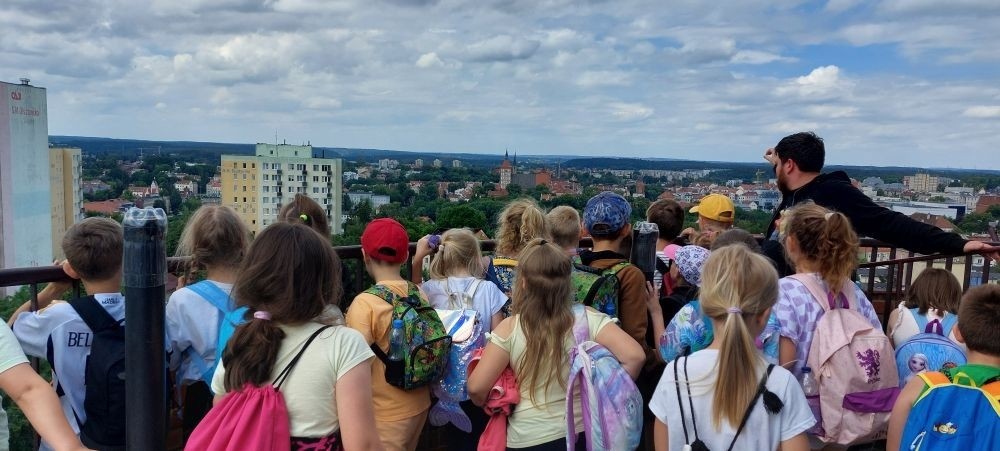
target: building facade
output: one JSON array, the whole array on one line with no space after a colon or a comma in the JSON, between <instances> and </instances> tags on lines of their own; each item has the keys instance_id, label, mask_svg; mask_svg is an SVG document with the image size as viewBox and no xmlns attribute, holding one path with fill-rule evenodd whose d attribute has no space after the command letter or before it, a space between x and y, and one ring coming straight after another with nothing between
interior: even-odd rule
<instances>
[{"instance_id":1,"label":"building facade","mask_svg":"<svg viewBox=\"0 0 1000 451\"><path fill-rule=\"evenodd\" d=\"M81 149L77 148L51 147L49 151L50 184L51 202L51 227L52 253L55 259L65 259L61 244L66 231L74 224L83 219L84 214L83 210Z\"/></svg>"},{"instance_id":2,"label":"building facade","mask_svg":"<svg viewBox=\"0 0 1000 451\"><path fill-rule=\"evenodd\" d=\"M904 186L909 190L921 193L937 192L939 183L940 183L939 178L925 173L919 173L912 176L908 176L904 177Z\"/></svg>"},{"instance_id":3,"label":"building facade","mask_svg":"<svg viewBox=\"0 0 1000 451\"><path fill-rule=\"evenodd\" d=\"M20 84L0 82L0 238L0 267L8 268L47 265L52 262L52 224L47 117L47 97L45 89L30 85L27 79Z\"/></svg>"},{"instance_id":4,"label":"building facade","mask_svg":"<svg viewBox=\"0 0 1000 451\"><path fill-rule=\"evenodd\" d=\"M277 220L277 215L282 206L292 201L297 193L307 195L325 209L332 233L339 235L342 231L342 163L341 159L313 158L312 145L300 146L281 144L257 144L254 156L234 155L223 155L221 162L221 204L233 207L254 234Z\"/></svg>"}]
</instances>

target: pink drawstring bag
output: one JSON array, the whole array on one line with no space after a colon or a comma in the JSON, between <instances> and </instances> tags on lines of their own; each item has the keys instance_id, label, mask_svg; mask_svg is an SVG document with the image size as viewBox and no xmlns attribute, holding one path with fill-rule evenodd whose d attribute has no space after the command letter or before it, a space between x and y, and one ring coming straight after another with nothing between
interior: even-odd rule
<instances>
[{"instance_id":1,"label":"pink drawstring bag","mask_svg":"<svg viewBox=\"0 0 1000 451\"><path fill-rule=\"evenodd\" d=\"M290 421L284 398L279 389L305 350L319 334L330 326L325 326L320 328L309 337L301 348L272 384L261 386L245 385L241 389L228 393L218 404L214 406L193 431L185 446L185 450L212 451L233 451L256 450L289 451L291 446Z\"/></svg>"}]
</instances>

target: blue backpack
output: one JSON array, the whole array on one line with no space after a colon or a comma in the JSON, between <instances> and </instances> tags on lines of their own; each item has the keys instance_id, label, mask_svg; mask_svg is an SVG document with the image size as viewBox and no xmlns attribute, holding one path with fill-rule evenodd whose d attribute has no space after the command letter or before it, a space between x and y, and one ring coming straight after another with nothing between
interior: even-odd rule
<instances>
[{"instance_id":1,"label":"blue backpack","mask_svg":"<svg viewBox=\"0 0 1000 451\"><path fill-rule=\"evenodd\" d=\"M963 365L967 362L966 355L963 349L947 337L957 322L957 316L949 313L945 315L943 321L935 320L928 322L926 316L919 313L918 309L914 308L909 310L922 333L913 336L898 346L895 352L895 357L901 388L914 376L924 371L939 371L945 368Z\"/></svg>"},{"instance_id":2,"label":"blue backpack","mask_svg":"<svg viewBox=\"0 0 1000 451\"><path fill-rule=\"evenodd\" d=\"M237 327L245 322L245 315L248 309L246 306L238 307L234 306L227 293L211 282L204 280L186 287L214 306L220 312L218 326L218 336L214 361L210 364L190 346L184 352L188 357L190 362L197 367L203 381L210 387L217 366L227 343Z\"/></svg>"},{"instance_id":3,"label":"blue backpack","mask_svg":"<svg viewBox=\"0 0 1000 451\"><path fill-rule=\"evenodd\" d=\"M929 388L920 395L910 411L901 437L900 448L915 451L961 451L995 449L1000 442L1000 376L990 379L980 387L965 373L959 372L951 377L939 372L926 372L918 375Z\"/></svg>"}]
</instances>

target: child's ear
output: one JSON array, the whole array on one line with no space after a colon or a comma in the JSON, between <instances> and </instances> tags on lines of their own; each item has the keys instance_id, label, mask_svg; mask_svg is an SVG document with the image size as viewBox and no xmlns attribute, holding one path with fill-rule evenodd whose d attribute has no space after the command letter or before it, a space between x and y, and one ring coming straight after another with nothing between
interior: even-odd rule
<instances>
[{"instance_id":1,"label":"child's ear","mask_svg":"<svg viewBox=\"0 0 1000 451\"><path fill-rule=\"evenodd\" d=\"M957 323L953 328L953 332L957 341L960 343L965 344L965 340Z\"/></svg>"},{"instance_id":2,"label":"child's ear","mask_svg":"<svg viewBox=\"0 0 1000 451\"><path fill-rule=\"evenodd\" d=\"M63 262L62 267L63 271L69 276L74 279L80 279L79 275L72 267L70 263L67 260Z\"/></svg>"}]
</instances>

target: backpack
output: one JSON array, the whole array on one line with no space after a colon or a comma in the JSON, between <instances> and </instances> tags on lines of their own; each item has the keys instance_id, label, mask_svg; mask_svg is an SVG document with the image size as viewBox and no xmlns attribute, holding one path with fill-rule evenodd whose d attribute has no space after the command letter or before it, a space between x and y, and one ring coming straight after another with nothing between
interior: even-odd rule
<instances>
[{"instance_id":1,"label":"backpack","mask_svg":"<svg viewBox=\"0 0 1000 451\"><path fill-rule=\"evenodd\" d=\"M575 392L579 391L587 450L634 450L639 445L643 424L643 399L636 384L614 355L607 349L590 338L586 309L583 305L573 305L575 321L572 329L574 344L569 353L570 367L566 398L567 424L567 450L574 450L577 437L576 427Z\"/></svg>"},{"instance_id":2,"label":"backpack","mask_svg":"<svg viewBox=\"0 0 1000 451\"><path fill-rule=\"evenodd\" d=\"M506 294L511 292L513 284L513 280L505 274L512 272L516 268L518 263L516 259L501 257L491 257L483 278L495 284L500 290ZM502 273L497 271L497 267L510 268L512 271L506 271Z\"/></svg>"},{"instance_id":3,"label":"backpack","mask_svg":"<svg viewBox=\"0 0 1000 451\"><path fill-rule=\"evenodd\" d=\"M428 419L432 426L442 426L450 422L466 433L473 431L471 421L458 404L468 399L466 386L468 365L474 353L485 346L484 324L477 311L472 308L474 296L483 280L478 278L473 280L465 291L453 292L445 281L449 299L449 309L440 309L436 310L452 340L446 369L441 378L433 384L432 391L438 402L431 408Z\"/></svg>"},{"instance_id":4,"label":"backpack","mask_svg":"<svg viewBox=\"0 0 1000 451\"><path fill-rule=\"evenodd\" d=\"M620 282L616 274L629 265L628 261L618 263L606 269L598 269L575 261L571 279L576 293L575 302L595 309L617 319L619 310L619 296Z\"/></svg>"},{"instance_id":5,"label":"backpack","mask_svg":"<svg viewBox=\"0 0 1000 451\"><path fill-rule=\"evenodd\" d=\"M244 306L234 308L230 300L230 295L211 282L204 280L186 287L215 307L220 313L217 327L218 333L215 356L215 360L210 364L190 346L184 352L190 362L197 367L202 380L210 387L217 366L220 361L226 345L233 334L236 327L245 322L244 316L248 308Z\"/></svg>"},{"instance_id":6,"label":"backpack","mask_svg":"<svg viewBox=\"0 0 1000 451\"><path fill-rule=\"evenodd\" d=\"M401 319L404 323L404 334L407 346L404 362L403 381L397 387L406 390L417 388L437 381L445 373L452 341L436 311L422 297L416 285L409 283L408 296L404 299L384 285L375 285L365 291L388 302L393 307L392 320ZM383 350L373 342L371 349L384 364L388 364L387 351Z\"/></svg>"},{"instance_id":7,"label":"backpack","mask_svg":"<svg viewBox=\"0 0 1000 451\"><path fill-rule=\"evenodd\" d=\"M193 431L185 446L184 450L213 451L271 450L278 451L290 450L291 445L290 420L286 404L280 388L305 351L319 334L332 326L324 326L317 329L304 343L298 352L272 383L261 386L254 386L248 383L241 388L225 395L206 415Z\"/></svg>"},{"instance_id":8,"label":"backpack","mask_svg":"<svg viewBox=\"0 0 1000 451\"><path fill-rule=\"evenodd\" d=\"M916 321L919 328L925 332L913 336L902 343L895 351L895 358L897 371L900 376L900 387L902 387L914 376L924 371L938 371L944 368L967 364L966 354L960 346L947 337L957 322L957 316L952 314L946 314L943 322L936 319L928 322L926 316L919 314L918 308L904 311L911 313Z\"/></svg>"},{"instance_id":9,"label":"backpack","mask_svg":"<svg viewBox=\"0 0 1000 451\"><path fill-rule=\"evenodd\" d=\"M93 296L72 299L69 303L94 334L90 352L86 360L84 381L85 387L84 408L87 418L85 422L80 422L78 417L81 441L89 448L106 450L125 449L126 399L126 351L124 327L109 314Z\"/></svg>"},{"instance_id":10,"label":"backpack","mask_svg":"<svg viewBox=\"0 0 1000 451\"><path fill-rule=\"evenodd\" d=\"M900 448L916 451L938 451L994 449L1000 441L1000 376L992 378L980 387L965 373L960 372L951 378L941 372L925 372L918 375L927 386L927 390L919 396L911 409L901 435Z\"/></svg>"},{"instance_id":11,"label":"backpack","mask_svg":"<svg viewBox=\"0 0 1000 451\"><path fill-rule=\"evenodd\" d=\"M842 287L844 295L837 297L842 301L839 306L831 293L825 293L816 276L804 274L790 276L804 284L825 313L816 324L807 364L813 369L819 387L821 420L817 428L821 442L845 445L872 442L886 437L889 415L899 391L897 370L893 359L894 353L889 339L880 328L873 327L869 321L857 311L858 301L854 294L855 286L849 281Z\"/></svg>"}]
</instances>

